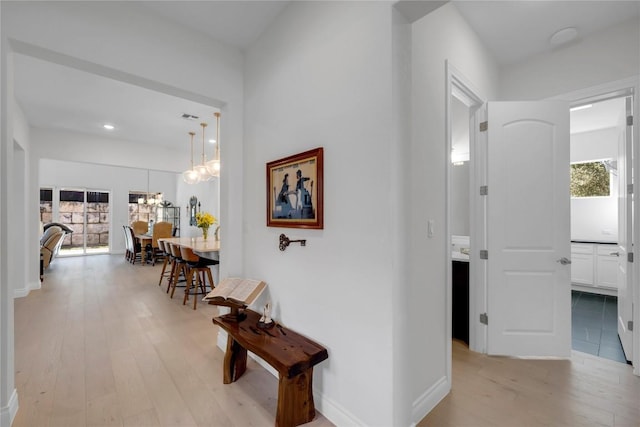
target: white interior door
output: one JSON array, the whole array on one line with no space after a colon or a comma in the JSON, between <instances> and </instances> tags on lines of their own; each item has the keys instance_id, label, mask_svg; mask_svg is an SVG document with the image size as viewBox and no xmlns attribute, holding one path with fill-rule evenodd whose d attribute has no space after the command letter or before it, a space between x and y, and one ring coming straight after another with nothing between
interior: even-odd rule
<instances>
[{"instance_id":1,"label":"white interior door","mask_svg":"<svg viewBox=\"0 0 640 427\"><path fill-rule=\"evenodd\" d=\"M632 201L626 186L632 183L632 170L631 166L632 156L632 125L625 125L619 139L618 158L619 199L618 210L618 284L618 333L627 360L632 360L633 334L629 325L633 318L633 302L632 270L629 263L628 253L632 252ZM626 117L632 116L632 97L626 97Z\"/></svg>"},{"instance_id":2,"label":"white interior door","mask_svg":"<svg viewBox=\"0 0 640 427\"><path fill-rule=\"evenodd\" d=\"M562 102L546 101L542 102L492 102L487 105L488 126L487 135L487 182L488 186L487 207L487 312L488 316L487 337L487 353L496 355L569 357L571 352L570 235L569 157L569 104Z\"/></svg>"}]
</instances>

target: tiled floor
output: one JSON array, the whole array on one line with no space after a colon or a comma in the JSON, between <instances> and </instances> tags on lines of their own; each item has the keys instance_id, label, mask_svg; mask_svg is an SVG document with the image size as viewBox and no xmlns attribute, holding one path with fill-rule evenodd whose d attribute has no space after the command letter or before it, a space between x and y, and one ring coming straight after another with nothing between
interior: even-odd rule
<instances>
[{"instance_id":1,"label":"tiled floor","mask_svg":"<svg viewBox=\"0 0 640 427\"><path fill-rule=\"evenodd\" d=\"M617 297L600 295L577 291L572 291L572 348L575 350L624 363L626 362L620 341L617 334Z\"/></svg>"}]
</instances>

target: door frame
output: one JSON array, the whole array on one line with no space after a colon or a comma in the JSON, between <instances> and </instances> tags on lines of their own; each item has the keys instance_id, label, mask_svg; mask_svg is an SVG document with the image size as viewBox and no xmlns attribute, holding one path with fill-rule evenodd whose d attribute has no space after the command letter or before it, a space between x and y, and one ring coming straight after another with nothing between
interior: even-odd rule
<instances>
[{"instance_id":1,"label":"door frame","mask_svg":"<svg viewBox=\"0 0 640 427\"><path fill-rule=\"evenodd\" d=\"M451 340L452 332L452 285L451 220L451 175L452 127L452 104L454 96L470 109L470 120L475 120L475 111L485 103L486 99L462 73L451 64L449 60L445 60L445 151L446 155L445 180L445 235L446 285L447 314L446 341L446 364L447 378L451 384L451 366L452 354ZM484 282L479 283L476 279L484 267L479 261L477 247L485 241L484 227L478 228L476 221L470 219L469 292L469 349L478 352L486 353L486 327L473 320L478 318L480 312L486 304L486 292L478 289L485 286ZM477 205L484 202L481 197L476 197L472 189L476 187L476 175L483 171L486 163L478 160L478 153L473 133L470 133L469 150L470 183L469 200L470 211L481 208Z\"/></svg>"},{"instance_id":2,"label":"door frame","mask_svg":"<svg viewBox=\"0 0 640 427\"><path fill-rule=\"evenodd\" d=\"M640 75L629 78L618 80L574 91L548 98L550 100L561 100L568 101L571 106L622 96L628 91L632 90L634 101L633 107L634 115L634 121L632 126L633 152L632 172L635 177L640 169L640 145L638 120L640 120L640 92ZM640 376L640 280L640 253L637 248L637 244L640 240L640 209L636 206L633 211L632 221L633 227L632 239L633 239L634 252L638 252L630 269L632 273L633 299L634 310L633 315L633 320L635 327L633 333L633 354L632 359L634 375ZM634 185L634 191L636 195L640 194L640 183L635 180Z\"/></svg>"}]
</instances>

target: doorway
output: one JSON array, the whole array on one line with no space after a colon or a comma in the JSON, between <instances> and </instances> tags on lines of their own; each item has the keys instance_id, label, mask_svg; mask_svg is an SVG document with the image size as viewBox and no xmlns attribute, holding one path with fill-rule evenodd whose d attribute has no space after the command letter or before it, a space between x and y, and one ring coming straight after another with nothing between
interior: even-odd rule
<instances>
[{"instance_id":1,"label":"doorway","mask_svg":"<svg viewBox=\"0 0 640 427\"><path fill-rule=\"evenodd\" d=\"M469 131L475 121L475 113L482 104L483 100L471 83L447 61L446 64L448 97L446 106L447 122L446 152L448 153L446 186L447 232L447 282L449 286L452 304L450 337L462 341L472 350L485 352L476 338L478 325L469 319L475 319L478 305L478 298L483 298L482 290L478 290L474 277L482 266L472 262L471 252L484 242L484 230L472 227L470 214L482 200L471 194L470 187L474 175L481 172L484 162L480 159L474 158L477 146L473 141L474 136Z\"/></svg>"},{"instance_id":2,"label":"doorway","mask_svg":"<svg viewBox=\"0 0 640 427\"><path fill-rule=\"evenodd\" d=\"M633 208L628 185L632 182L631 161L633 145L631 127L626 118L632 116L633 95L631 90L624 90L593 97L572 105L570 113L571 127L570 149L571 165L571 192L572 324L572 349L623 363L632 360L632 333L627 327L627 321L632 319L632 290L628 255L632 240L632 216Z\"/></svg>"},{"instance_id":3,"label":"doorway","mask_svg":"<svg viewBox=\"0 0 640 427\"><path fill-rule=\"evenodd\" d=\"M106 191L64 188L56 192L58 197L54 204L57 208L53 215L59 217L59 222L68 226L73 232L66 235L60 250L60 256L95 254L109 253L110 237L109 233L110 225L110 193Z\"/></svg>"}]
</instances>

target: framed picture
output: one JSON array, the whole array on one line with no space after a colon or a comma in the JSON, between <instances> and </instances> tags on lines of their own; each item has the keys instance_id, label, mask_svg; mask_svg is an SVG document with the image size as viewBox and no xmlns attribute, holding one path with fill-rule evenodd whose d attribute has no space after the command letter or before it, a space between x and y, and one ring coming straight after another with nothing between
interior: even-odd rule
<instances>
[{"instance_id":1,"label":"framed picture","mask_svg":"<svg viewBox=\"0 0 640 427\"><path fill-rule=\"evenodd\" d=\"M323 147L315 149L270 162L266 164L267 200L267 226L276 227L323 229Z\"/></svg>"}]
</instances>

